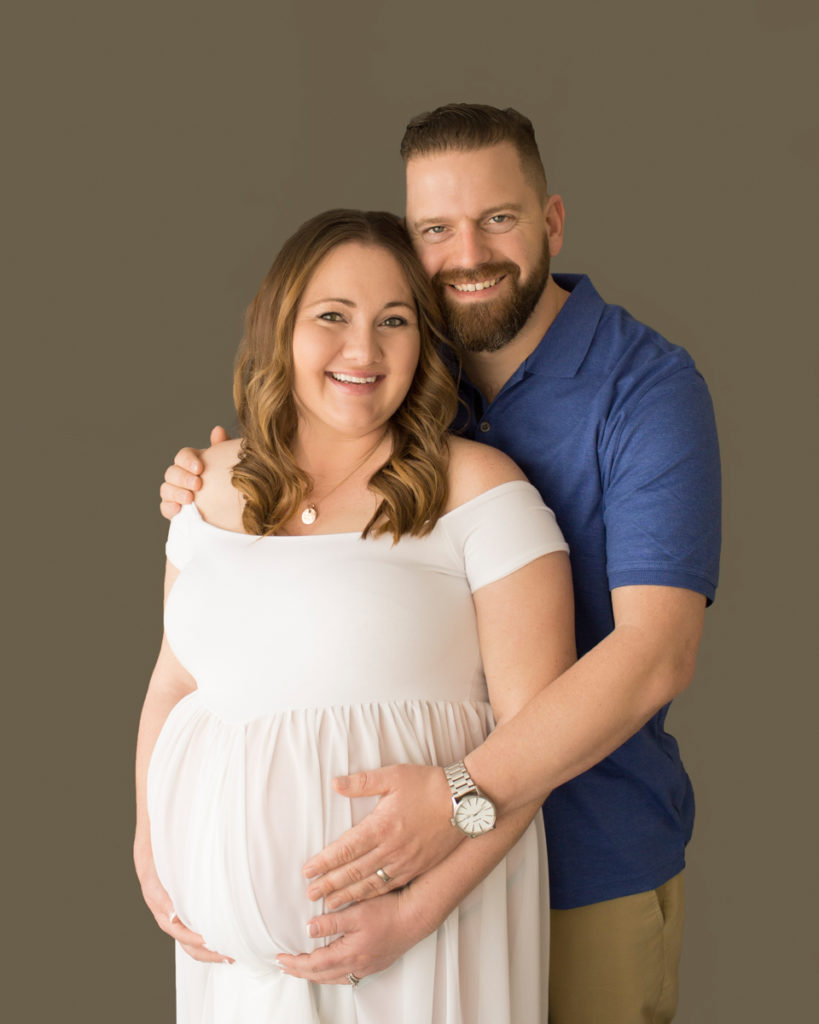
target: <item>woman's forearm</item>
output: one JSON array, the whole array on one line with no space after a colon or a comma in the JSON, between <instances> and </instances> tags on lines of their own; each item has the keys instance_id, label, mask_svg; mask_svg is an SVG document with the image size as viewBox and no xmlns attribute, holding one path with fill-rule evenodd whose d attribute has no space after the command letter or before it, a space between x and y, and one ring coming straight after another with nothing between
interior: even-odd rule
<instances>
[{"instance_id":1,"label":"woman's forearm","mask_svg":"<svg viewBox=\"0 0 819 1024\"><path fill-rule=\"evenodd\" d=\"M136 752L136 784L137 832L148 828L146 798L148 765L158 736L170 712L180 698L173 699L168 695L156 695L148 694L141 713Z\"/></svg>"},{"instance_id":2,"label":"woman's forearm","mask_svg":"<svg viewBox=\"0 0 819 1024\"><path fill-rule=\"evenodd\" d=\"M187 674L176 669L175 660L165 639L151 678L141 713L136 746L136 805L137 811L136 830L138 836L147 837L149 833L147 810L147 781L148 767L157 739L168 716L177 703L195 688L195 684Z\"/></svg>"}]
</instances>

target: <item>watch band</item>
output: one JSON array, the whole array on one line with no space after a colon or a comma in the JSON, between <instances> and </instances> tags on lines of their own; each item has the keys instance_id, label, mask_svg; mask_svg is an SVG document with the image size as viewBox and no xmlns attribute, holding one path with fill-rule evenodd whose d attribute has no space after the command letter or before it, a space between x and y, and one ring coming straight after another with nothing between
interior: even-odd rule
<instances>
[{"instance_id":1,"label":"watch band","mask_svg":"<svg viewBox=\"0 0 819 1024\"><path fill-rule=\"evenodd\" d=\"M468 793L472 792L479 793L478 789L468 772L463 761L458 761L444 768L444 770L453 799L456 803Z\"/></svg>"}]
</instances>

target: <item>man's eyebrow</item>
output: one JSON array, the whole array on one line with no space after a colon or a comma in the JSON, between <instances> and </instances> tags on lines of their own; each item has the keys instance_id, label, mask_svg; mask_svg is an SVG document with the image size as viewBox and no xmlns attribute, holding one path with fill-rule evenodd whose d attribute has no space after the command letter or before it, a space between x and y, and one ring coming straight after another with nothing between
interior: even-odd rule
<instances>
[{"instance_id":1,"label":"man's eyebrow","mask_svg":"<svg viewBox=\"0 0 819 1024\"><path fill-rule=\"evenodd\" d=\"M476 219L481 220L506 212L520 213L523 208L521 203L510 202L493 206L480 212ZM434 226L447 223L452 218L445 216L429 217L413 222L413 229L417 231L421 231L428 227Z\"/></svg>"},{"instance_id":2,"label":"man's eyebrow","mask_svg":"<svg viewBox=\"0 0 819 1024\"><path fill-rule=\"evenodd\" d=\"M413 229L419 231L431 226L441 224L446 222L447 218L443 217L430 217L415 221L412 224Z\"/></svg>"}]
</instances>

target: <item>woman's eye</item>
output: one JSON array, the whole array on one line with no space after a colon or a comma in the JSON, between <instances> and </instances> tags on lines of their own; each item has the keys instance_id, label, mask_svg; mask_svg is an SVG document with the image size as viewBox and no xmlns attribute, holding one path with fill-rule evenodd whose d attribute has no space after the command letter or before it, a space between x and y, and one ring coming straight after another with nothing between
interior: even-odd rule
<instances>
[{"instance_id":1,"label":"woman's eye","mask_svg":"<svg viewBox=\"0 0 819 1024\"><path fill-rule=\"evenodd\" d=\"M392 328L406 325L407 322L405 318L398 316L393 316L383 320L383 325Z\"/></svg>"},{"instance_id":2,"label":"woman's eye","mask_svg":"<svg viewBox=\"0 0 819 1024\"><path fill-rule=\"evenodd\" d=\"M318 315L320 319L330 322L339 322L343 320L343 316L339 313L334 311L329 311Z\"/></svg>"}]
</instances>

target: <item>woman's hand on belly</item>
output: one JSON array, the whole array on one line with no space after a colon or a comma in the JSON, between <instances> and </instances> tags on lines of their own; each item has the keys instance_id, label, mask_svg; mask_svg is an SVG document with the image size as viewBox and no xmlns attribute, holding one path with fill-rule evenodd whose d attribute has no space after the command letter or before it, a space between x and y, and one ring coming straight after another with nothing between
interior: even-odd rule
<instances>
[{"instance_id":1,"label":"woman's hand on belly","mask_svg":"<svg viewBox=\"0 0 819 1024\"><path fill-rule=\"evenodd\" d=\"M134 845L134 862L144 901L153 915L160 929L178 942L188 955L197 961L230 964L234 960L206 948L203 937L185 926L178 918L169 895L160 882L156 869L149 840L144 840L137 836Z\"/></svg>"},{"instance_id":2,"label":"woman's hand on belly","mask_svg":"<svg viewBox=\"0 0 819 1024\"><path fill-rule=\"evenodd\" d=\"M309 922L308 929L312 938L339 936L333 942L308 954L277 956L277 962L284 973L321 984L349 984L349 972L360 979L384 970L432 931L431 927L412 911L407 890L388 893L333 913L321 915Z\"/></svg>"},{"instance_id":3,"label":"woman's hand on belly","mask_svg":"<svg viewBox=\"0 0 819 1024\"><path fill-rule=\"evenodd\" d=\"M464 834L451 824L452 800L444 772L440 767L402 764L338 778L332 782L338 793L351 798L378 795L380 799L372 812L305 864L303 873L311 881L306 893L311 900L324 899L325 909L332 910L351 902L367 900L403 886L447 857L464 838ZM381 870L388 880L376 873Z\"/></svg>"}]
</instances>

